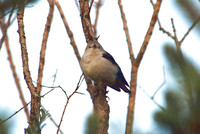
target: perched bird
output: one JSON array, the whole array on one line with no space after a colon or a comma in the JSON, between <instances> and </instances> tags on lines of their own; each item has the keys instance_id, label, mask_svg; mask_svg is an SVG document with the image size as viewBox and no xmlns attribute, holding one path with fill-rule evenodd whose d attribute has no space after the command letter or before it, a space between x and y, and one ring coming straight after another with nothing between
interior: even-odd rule
<instances>
[{"instance_id":1,"label":"perched bird","mask_svg":"<svg viewBox=\"0 0 200 134\"><path fill-rule=\"evenodd\" d=\"M111 55L102 48L102 46L97 42L99 41L89 41L81 60L80 64L81 66L81 68L84 74L92 80L97 83L101 82L102 83L106 86L108 86L118 91L120 91L120 89L127 93L131 93L130 90L126 87L130 87L129 86L127 82L124 77L124 76L119 66Z\"/></svg>"}]
</instances>

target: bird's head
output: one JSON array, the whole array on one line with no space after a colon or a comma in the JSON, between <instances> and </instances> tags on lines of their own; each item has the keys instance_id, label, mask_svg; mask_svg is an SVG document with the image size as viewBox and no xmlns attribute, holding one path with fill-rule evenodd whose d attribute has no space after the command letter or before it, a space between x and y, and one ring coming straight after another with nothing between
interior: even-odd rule
<instances>
[{"instance_id":1,"label":"bird's head","mask_svg":"<svg viewBox=\"0 0 200 134\"><path fill-rule=\"evenodd\" d=\"M102 47L98 42L99 41L89 41L85 51L89 51L93 53L99 53L104 51Z\"/></svg>"}]
</instances>

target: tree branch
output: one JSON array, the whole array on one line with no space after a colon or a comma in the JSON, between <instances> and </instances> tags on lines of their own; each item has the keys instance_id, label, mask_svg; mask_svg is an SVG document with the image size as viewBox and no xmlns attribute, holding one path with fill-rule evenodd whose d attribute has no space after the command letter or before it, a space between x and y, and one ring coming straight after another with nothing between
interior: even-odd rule
<instances>
[{"instance_id":1,"label":"tree branch","mask_svg":"<svg viewBox=\"0 0 200 134\"><path fill-rule=\"evenodd\" d=\"M146 89L143 89L139 84L139 88L141 88L144 93L151 99L154 103L155 104L161 109L164 111L166 111L166 109L155 101L154 98L154 96L150 96L145 90ZM160 88L160 87L156 90L158 91ZM155 94L155 93L154 92L154 94Z\"/></svg>"},{"instance_id":2,"label":"tree branch","mask_svg":"<svg viewBox=\"0 0 200 134\"><path fill-rule=\"evenodd\" d=\"M162 1L163 0L157 0L157 1L154 7L154 11L150 22L150 25L147 32L145 36L145 38L143 42L142 47L141 47L136 59L136 62L138 66L139 66L142 59L145 51L146 49L152 34L154 27L158 17L158 15Z\"/></svg>"},{"instance_id":3,"label":"tree branch","mask_svg":"<svg viewBox=\"0 0 200 134\"><path fill-rule=\"evenodd\" d=\"M28 103L17 111L13 114L7 118L1 121L0 124L1 126L1 124L6 122L6 121L10 119L15 115L25 108L30 104L30 102Z\"/></svg>"},{"instance_id":4,"label":"tree branch","mask_svg":"<svg viewBox=\"0 0 200 134\"><path fill-rule=\"evenodd\" d=\"M50 29L53 17L54 7L54 5L55 1L53 0L52 1L48 0L50 7L49 12L46 23L45 28L45 30L43 34L42 47L41 46L40 57L39 68L38 72L37 87L37 93L40 94L41 88L41 86L40 86L42 82L43 73L45 61L45 54L46 50L47 40L49 36Z\"/></svg>"},{"instance_id":5,"label":"tree branch","mask_svg":"<svg viewBox=\"0 0 200 134\"><path fill-rule=\"evenodd\" d=\"M87 42L91 40L94 41L92 40L96 40L96 36L93 30L90 18L90 12L89 7L88 0L80 0L79 3L80 1L80 6L81 20L83 28L84 34L86 39L86 43Z\"/></svg>"},{"instance_id":6,"label":"tree branch","mask_svg":"<svg viewBox=\"0 0 200 134\"><path fill-rule=\"evenodd\" d=\"M94 32L95 33L95 36L97 34L97 22L98 22L98 17L99 17L99 9L100 9L100 7L102 6L102 1L100 0L96 3L96 18L95 18L95 21L93 26ZM90 6L92 6L90 5ZM91 7L90 8L91 8Z\"/></svg>"},{"instance_id":7,"label":"tree branch","mask_svg":"<svg viewBox=\"0 0 200 134\"><path fill-rule=\"evenodd\" d=\"M137 80L138 68L140 64L146 49L153 31L155 24L156 23L158 14L162 0L157 0L155 7L154 5L154 10L150 24L150 25L146 34L145 38L138 54L136 60L135 58L132 49L132 45L131 43L129 34L128 29L127 23L125 17L125 16L122 5L121 0L118 0L118 4L120 9L121 15L123 21L124 29L126 36L128 46L129 50L130 57L132 66L131 71L131 80L130 84L131 89L131 93L129 96L129 102L127 115L126 126L126 134L131 134L132 132L134 118L134 114L135 98L136 94Z\"/></svg>"},{"instance_id":8,"label":"tree branch","mask_svg":"<svg viewBox=\"0 0 200 134\"><path fill-rule=\"evenodd\" d=\"M51 114L49 113L47 114L50 116L48 116L55 126L58 127L58 125L54 119L53 118ZM60 128L59 131L61 134L64 134L62 130ZM46 111L44 112L48 112L44 107L43 105L42 108Z\"/></svg>"},{"instance_id":9,"label":"tree branch","mask_svg":"<svg viewBox=\"0 0 200 134\"><path fill-rule=\"evenodd\" d=\"M12 70L14 79L19 93L20 97L22 103L25 108L25 110L26 116L28 121L30 121L30 116L28 108L29 107L25 107L27 103L26 102L23 94L19 80L15 69L15 65L14 65L10 49L9 45L8 38L9 37L5 36L5 42L8 55L8 59L10 63L11 69Z\"/></svg>"},{"instance_id":10,"label":"tree branch","mask_svg":"<svg viewBox=\"0 0 200 134\"><path fill-rule=\"evenodd\" d=\"M18 27L19 39L21 46L22 59L23 65L23 71L25 80L28 87L32 95L33 95L37 96L34 91L35 91L35 88L32 81L31 75L29 69L28 56L26 44L26 39L24 29L23 17L24 13L24 5L20 4L20 8L18 10L17 17L18 23Z\"/></svg>"},{"instance_id":11,"label":"tree branch","mask_svg":"<svg viewBox=\"0 0 200 134\"><path fill-rule=\"evenodd\" d=\"M197 25L200 20L200 15L197 19L191 26L188 30L183 37L180 42L180 46L184 40L189 34L193 28Z\"/></svg>"},{"instance_id":12,"label":"tree branch","mask_svg":"<svg viewBox=\"0 0 200 134\"><path fill-rule=\"evenodd\" d=\"M118 4L120 9L122 21L123 21L123 28L125 32L127 42L128 46L129 53L130 55L131 63L133 66L135 58L134 55L132 48L132 44L130 38L129 32L126 19L125 16L125 12L124 14L123 7L121 1L122 0L118 0Z\"/></svg>"},{"instance_id":13,"label":"tree branch","mask_svg":"<svg viewBox=\"0 0 200 134\"><path fill-rule=\"evenodd\" d=\"M0 42L0 50L1 50L3 43L5 39L6 33L7 35L7 30L10 25L11 21L11 18L13 14L15 6L14 6L10 13L6 24L5 25L4 19L6 18L2 17L1 19L2 23L4 23L1 29L2 29L2 35L3 35ZM0 23L1 23L1 22L0 21Z\"/></svg>"},{"instance_id":14,"label":"tree branch","mask_svg":"<svg viewBox=\"0 0 200 134\"><path fill-rule=\"evenodd\" d=\"M99 84L95 84L94 88L90 80L85 77L88 86L88 90L92 99L94 107L94 111L96 115L97 114L99 118L98 130L97 134L107 134L108 132L109 110L109 106L108 103L106 99L105 90L106 92L106 87L102 86L102 84L98 83ZM80 9L82 25L84 34L87 42L93 40L91 41L96 41L97 39L92 27L90 18L90 14L88 0L80 0Z\"/></svg>"},{"instance_id":15,"label":"tree branch","mask_svg":"<svg viewBox=\"0 0 200 134\"><path fill-rule=\"evenodd\" d=\"M6 50L7 50L8 58L10 65L13 75L15 82L16 85L20 96L21 101L24 107L26 104L26 100L25 102L24 96L22 92L21 86L16 72L15 67L12 56L10 49L8 38L7 34L6 32L8 28L10 25L10 21L13 14L13 10L10 14L8 19L6 23L5 22L5 17L3 17L0 19L1 23L0 22L2 32L3 34L3 36L1 40L3 43L3 40L5 40ZM30 120L30 116L28 108L29 107L25 107L25 111L28 122Z\"/></svg>"},{"instance_id":16,"label":"tree branch","mask_svg":"<svg viewBox=\"0 0 200 134\"><path fill-rule=\"evenodd\" d=\"M67 96L67 101L64 108L60 121L59 125L58 126L57 133L55 134L58 134L59 133L61 124L65 113L65 111L68 105L70 99L76 92L77 94L77 91L82 83L83 79L81 81L81 79L83 75L81 75L81 76L77 84L77 85L76 89L72 92L70 96Z\"/></svg>"},{"instance_id":17,"label":"tree branch","mask_svg":"<svg viewBox=\"0 0 200 134\"><path fill-rule=\"evenodd\" d=\"M78 61L79 61L79 65L80 63L81 57L78 50L77 46L74 39L72 31L71 31L66 19L62 9L58 1L59 0L56 0L55 3L59 11L61 17L65 26L67 32L70 39L70 42L73 48Z\"/></svg>"}]
</instances>

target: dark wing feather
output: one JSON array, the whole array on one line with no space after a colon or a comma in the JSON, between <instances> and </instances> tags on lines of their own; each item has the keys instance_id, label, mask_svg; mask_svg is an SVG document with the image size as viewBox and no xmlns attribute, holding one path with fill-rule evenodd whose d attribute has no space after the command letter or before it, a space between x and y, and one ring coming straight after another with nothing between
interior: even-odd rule
<instances>
[{"instance_id":1,"label":"dark wing feather","mask_svg":"<svg viewBox=\"0 0 200 134\"><path fill-rule=\"evenodd\" d=\"M121 80L119 81L122 81L125 85L129 87L129 86L120 68L119 66L119 70L117 76L119 77L117 78Z\"/></svg>"},{"instance_id":2,"label":"dark wing feather","mask_svg":"<svg viewBox=\"0 0 200 134\"><path fill-rule=\"evenodd\" d=\"M124 90L125 92L130 93L130 89L129 91L128 88L125 86L128 86L129 88L129 86L125 78L124 77L123 73L122 73L121 69L112 56L107 52L106 51L103 55L103 57L107 59L119 68L119 70L117 74L116 84L115 82L114 84L109 86L110 87L118 91L120 91L120 88Z\"/></svg>"},{"instance_id":3,"label":"dark wing feather","mask_svg":"<svg viewBox=\"0 0 200 134\"><path fill-rule=\"evenodd\" d=\"M112 54L111 56L108 52L104 52L106 53L103 53L103 57L107 59L115 65L117 65L118 67L118 65L112 56Z\"/></svg>"}]
</instances>

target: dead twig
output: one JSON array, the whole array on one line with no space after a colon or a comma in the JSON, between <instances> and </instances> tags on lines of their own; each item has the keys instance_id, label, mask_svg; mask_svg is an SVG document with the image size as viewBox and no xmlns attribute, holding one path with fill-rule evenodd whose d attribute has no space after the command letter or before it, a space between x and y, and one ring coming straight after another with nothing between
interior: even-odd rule
<instances>
[{"instance_id":1,"label":"dead twig","mask_svg":"<svg viewBox=\"0 0 200 134\"><path fill-rule=\"evenodd\" d=\"M35 88L33 84L29 68L28 57L27 49L26 44L26 39L24 29L24 24L23 20L24 12L24 8L25 8L23 4L20 4L20 6L17 14L18 26L19 40L21 47L22 59L23 67L23 71L25 80L30 92L31 92L32 95L37 96L37 94L35 94Z\"/></svg>"},{"instance_id":2,"label":"dead twig","mask_svg":"<svg viewBox=\"0 0 200 134\"><path fill-rule=\"evenodd\" d=\"M53 88L52 89L44 94L45 95L40 96L42 99L44 97L52 91L57 88L60 88L65 94L68 99L69 97L67 95L65 90L60 86L49 86L41 85L41 87L49 88ZM20 111L28 106L31 102L32 101L29 102L25 105L10 116L4 120L3 119L0 123L0 125L10 119L15 115L20 112ZM79 85L77 86L80 86L83 80L82 78L81 82L79 79ZM82 76L82 74L80 78L81 80ZM80 92L79 94L81 94Z\"/></svg>"},{"instance_id":3,"label":"dead twig","mask_svg":"<svg viewBox=\"0 0 200 134\"><path fill-rule=\"evenodd\" d=\"M197 19L190 27L183 37L179 42L180 42L181 45L184 40L189 34L193 28L197 25L200 20L200 15Z\"/></svg>"},{"instance_id":4,"label":"dead twig","mask_svg":"<svg viewBox=\"0 0 200 134\"><path fill-rule=\"evenodd\" d=\"M67 32L70 39L70 42L73 48L78 61L79 61L80 64L81 57L78 50L77 46L74 39L73 34L68 24L62 9L58 1L59 0L56 0L55 3L59 11L61 17L65 26Z\"/></svg>"},{"instance_id":5,"label":"dead twig","mask_svg":"<svg viewBox=\"0 0 200 134\"><path fill-rule=\"evenodd\" d=\"M94 0L91 0L90 7L89 6L89 11L90 13Z\"/></svg>"},{"instance_id":6,"label":"dead twig","mask_svg":"<svg viewBox=\"0 0 200 134\"><path fill-rule=\"evenodd\" d=\"M20 96L21 101L24 107L26 104L26 103L22 90L20 83L18 78L17 73L15 69L15 67L12 57L9 45L7 36L5 36L5 41L7 53L8 53L8 57L11 68L15 82ZM30 116L28 108L29 107L25 107L25 111L26 115L28 121L30 121Z\"/></svg>"},{"instance_id":7,"label":"dead twig","mask_svg":"<svg viewBox=\"0 0 200 134\"><path fill-rule=\"evenodd\" d=\"M163 68L163 75L164 81L162 83L157 89L154 93L151 98L154 99L154 98L157 93L166 83L166 79L164 65Z\"/></svg>"},{"instance_id":8,"label":"dead twig","mask_svg":"<svg viewBox=\"0 0 200 134\"><path fill-rule=\"evenodd\" d=\"M4 123L8 120L12 118L12 117L18 113L30 104L32 102L30 102L28 103L17 111L13 114L7 118L1 121L0 124L0 125Z\"/></svg>"},{"instance_id":9,"label":"dead twig","mask_svg":"<svg viewBox=\"0 0 200 134\"><path fill-rule=\"evenodd\" d=\"M140 85L138 86L141 90L142 88L142 90L148 97L149 98L161 109L164 111L166 111L166 109L159 104L153 99L155 98L151 96L145 91L147 90L143 89Z\"/></svg>"},{"instance_id":10,"label":"dead twig","mask_svg":"<svg viewBox=\"0 0 200 134\"><path fill-rule=\"evenodd\" d=\"M128 44L128 48L130 56L132 66L134 64L135 58L132 47L132 42L131 44L130 36L128 28L127 23L125 16L125 12L124 14L122 3L121 0L118 0L118 4L120 9L121 16L123 23L123 28L125 32L127 44Z\"/></svg>"},{"instance_id":11,"label":"dead twig","mask_svg":"<svg viewBox=\"0 0 200 134\"><path fill-rule=\"evenodd\" d=\"M94 29L94 33L97 34L97 22L98 22L99 12L101 6L102 6L102 0L100 0L96 3L96 17L95 17L95 22L94 22L93 29ZM91 5L90 5L91 6ZM91 7L90 8L91 8Z\"/></svg>"},{"instance_id":12,"label":"dead twig","mask_svg":"<svg viewBox=\"0 0 200 134\"><path fill-rule=\"evenodd\" d=\"M1 29L3 34L4 34L1 41L5 40L6 50L7 50L8 58L10 65L12 71L16 86L17 86L17 89L19 93L21 101L24 107L27 104L25 100L24 96L22 92L21 86L18 78L17 73L15 69L15 67L12 56L10 49L8 38L7 33L6 34L7 29L10 25L11 24L10 20L11 22L11 16L12 18L13 10L10 14L8 19L6 23L3 21L5 21L4 18L5 20L4 16L1 20ZM28 107L25 107L25 111L26 115L28 121L30 121L30 116L29 112Z\"/></svg>"},{"instance_id":13,"label":"dead twig","mask_svg":"<svg viewBox=\"0 0 200 134\"><path fill-rule=\"evenodd\" d=\"M127 23L125 17L125 13L124 13L121 0L118 0L118 4L119 6L122 19L124 27L124 29L126 36L129 52L132 66L131 73L131 83L130 81L131 89L131 93L129 96L129 101L127 117L126 126L126 134L130 134L132 131L134 116L135 97L136 93L137 81L136 83L137 79L138 68L140 64L147 47L147 46L152 35L153 30L158 17L158 15L162 1L163 0L157 0L157 1L154 7L154 11L151 19L149 27L145 36L145 38L138 54L136 58L135 59L134 54L132 50L132 44L130 40L130 35L129 35Z\"/></svg>"},{"instance_id":14,"label":"dead twig","mask_svg":"<svg viewBox=\"0 0 200 134\"><path fill-rule=\"evenodd\" d=\"M50 116L48 116L55 126L58 127L58 125L54 119L53 119L52 115L48 112L48 115ZM62 134L64 134L62 130L60 128L59 132ZM43 105L42 107L45 111L46 113L47 111L44 107Z\"/></svg>"},{"instance_id":15,"label":"dead twig","mask_svg":"<svg viewBox=\"0 0 200 134\"><path fill-rule=\"evenodd\" d=\"M143 57L144 53L146 49L150 39L152 35L152 33L154 29L155 24L157 21L158 15L162 1L163 0L157 0L157 1L154 7L154 11L152 16L148 30L145 36L145 38L143 42L142 47L141 47L136 59L136 62L139 67L139 65Z\"/></svg>"},{"instance_id":16,"label":"dead twig","mask_svg":"<svg viewBox=\"0 0 200 134\"><path fill-rule=\"evenodd\" d=\"M82 74L77 84L77 86L75 90L68 96L67 97L67 101L64 108L60 121L59 125L58 126L57 133L55 134L59 134L58 133L60 129L61 124L66 110L68 104L70 99L77 91L82 83L83 79L81 79L83 75L84 74Z\"/></svg>"},{"instance_id":17,"label":"dead twig","mask_svg":"<svg viewBox=\"0 0 200 134\"><path fill-rule=\"evenodd\" d=\"M46 50L47 40L49 36L50 29L53 17L54 9L54 7L55 1L53 0L52 1L48 0L50 7L49 12L46 23L45 28L43 35L42 45L40 53L39 69L38 72L37 87L37 93L40 94L41 88L41 86L40 86L42 82L43 73L45 61L45 54Z\"/></svg>"},{"instance_id":18,"label":"dead twig","mask_svg":"<svg viewBox=\"0 0 200 134\"><path fill-rule=\"evenodd\" d=\"M178 48L180 48L182 43L192 30L198 23L200 20L200 15L196 20L189 28L182 38L183 39L179 40L178 39L175 26L173 18L171 18L171 21L174 35L171 35L173 34L163 28L159 19L158 17L158 20L159 28L162 32L166 34L174 40ZM155 6L155 5L152 0L151 1L152 5Z\"/></svg>"},{"instance_id":19,"label":"dead twig","mask_svg":"<svg viewBox=\"0 0 200 134\"><path fill-rule=\"evenodd\" d=\"M1 25L2 29L1 27L2 31L2 35L3 35L0 42L0 51L1 49L6 36L8 27L9 27L11 23L11 19L14 11L15 6L14 6L10 13L6 24L5 25L4 19L6 18L2 17L1 20L1 22L2 20L4 24L2 25L1 23L2 27Z\"/></svg>"}]
</instances>

